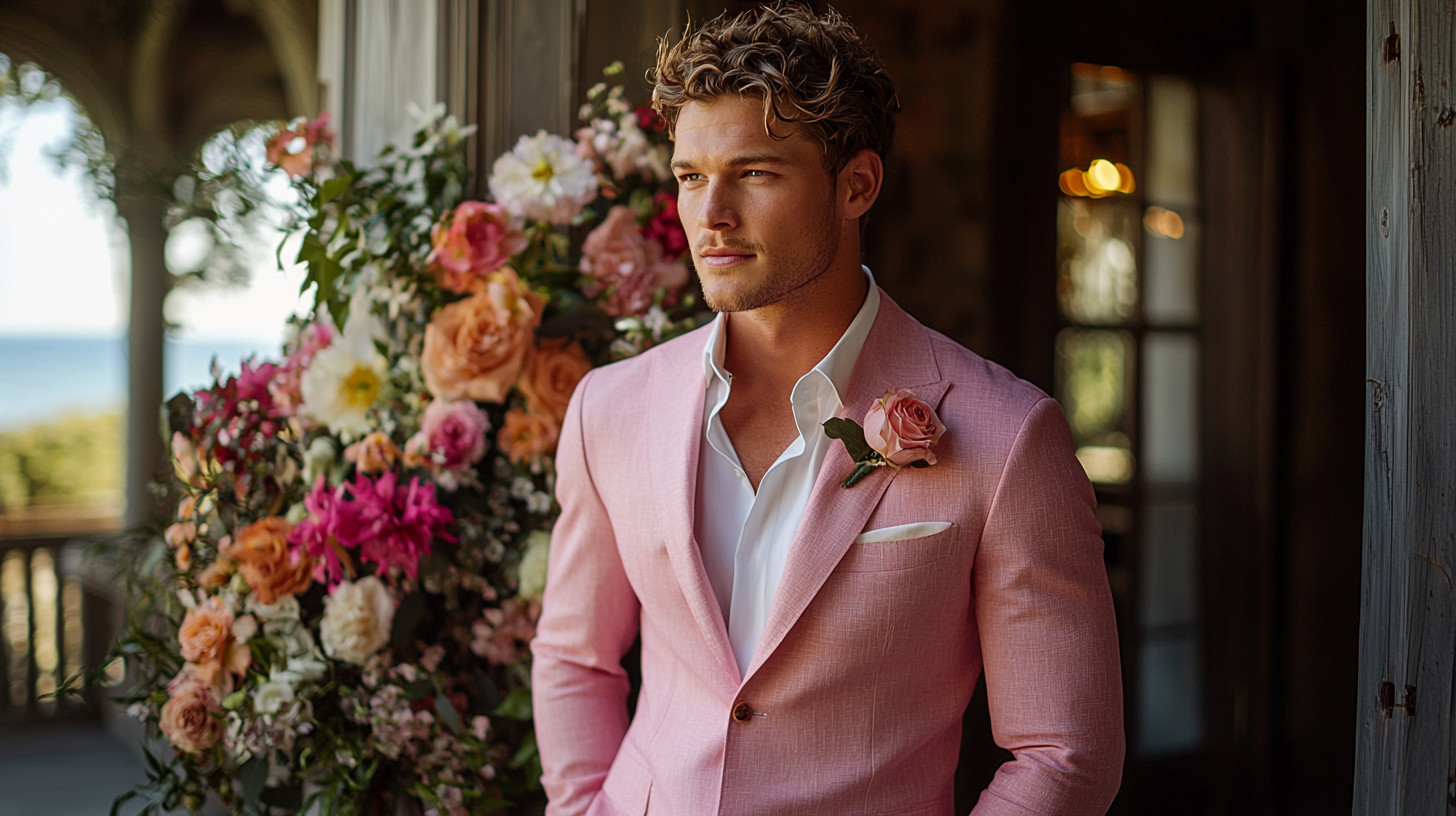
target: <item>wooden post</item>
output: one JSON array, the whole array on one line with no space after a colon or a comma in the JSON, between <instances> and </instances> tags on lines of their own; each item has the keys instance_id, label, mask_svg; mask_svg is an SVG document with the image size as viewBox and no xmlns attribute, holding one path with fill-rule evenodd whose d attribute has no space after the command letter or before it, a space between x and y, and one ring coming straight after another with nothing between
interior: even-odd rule
<instances>
[{"instance_id":1,"label":"wooden post","mask_svg":"<svg viewBox=\"0 0 1456 816\"><path fill-rule=\"evenodd\" d=\"M1367 415L1364 547L1355 814L1445 816L1453 805L1452 665L1456 660L1456 128L1456 5L1450 0L1369 0L1367 44L1369 118L1367 125Z\"/></svg>"}]
</instances>

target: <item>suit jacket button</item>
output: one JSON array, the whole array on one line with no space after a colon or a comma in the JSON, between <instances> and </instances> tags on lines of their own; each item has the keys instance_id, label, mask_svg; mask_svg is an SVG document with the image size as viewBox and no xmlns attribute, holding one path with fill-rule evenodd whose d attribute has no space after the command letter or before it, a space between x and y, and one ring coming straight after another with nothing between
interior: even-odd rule
<instances>
[{"instance_id":1,"label":"suit jacket button","mask_svg":"<svg viewBox=\"0 0 1456 816\"><path fill-rule=\"evenodd\" d=\"M734 721L741 723L749 721L753 715L754 712L751 706L745 702L740 702L734 708L732 712L732 717Z\"/></svg>"}]
</instances>

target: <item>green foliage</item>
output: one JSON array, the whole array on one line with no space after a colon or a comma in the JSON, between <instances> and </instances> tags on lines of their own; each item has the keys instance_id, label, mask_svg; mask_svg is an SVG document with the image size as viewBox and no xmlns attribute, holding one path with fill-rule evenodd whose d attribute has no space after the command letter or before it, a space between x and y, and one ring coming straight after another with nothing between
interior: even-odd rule
<instances>
[{"instance_id":1,"label":"green foliage","mask_svg":"<svg viewBox=\"0 0 1456 816\"><path fill-rule=\"evenodd\" d=\"M121 495L124 457L124 433L122 416L117 412L93 416L71 416L8 433L0 433L0 511L39 505L77 504L115 499Z\"/></svg>"}]
</instances>

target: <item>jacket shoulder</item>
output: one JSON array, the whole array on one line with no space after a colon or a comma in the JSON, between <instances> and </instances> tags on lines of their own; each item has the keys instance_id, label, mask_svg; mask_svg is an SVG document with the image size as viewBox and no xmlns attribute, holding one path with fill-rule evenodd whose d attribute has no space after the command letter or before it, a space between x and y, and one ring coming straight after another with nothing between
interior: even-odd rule
<instances>
[{"instance_id":1,"label":"jacket shoulder","mask_svg":"<svg viewBox=\"0 0 1456 816\"><path fill-rule=\"evenodd\" d=\"M926 328L935 358L942 375L952 386L944 400L955 407L979 411L994 408L994 415L1021 420L1040 402L1048 398L1047 394L1035 385L1018 377L1008 369L977 354L936 331Z\"/></svg>"},{"instance_id":2,"label":"jacket shoulder","mask_svg":"<svg viewBox=\"0 0 1456 816\"><path fill-rule=\"evenodd\" d=\"M651 348L641 354L598 367L590 371L579 388L582 392L583 408L589 416L594 406L605 405L617 406L619 416L621 407L645 404L651 397L649 385L658 371L666 371L677 377L702 373L701 355L712 325L699 328Z\"/></svg>"}]
</instances>

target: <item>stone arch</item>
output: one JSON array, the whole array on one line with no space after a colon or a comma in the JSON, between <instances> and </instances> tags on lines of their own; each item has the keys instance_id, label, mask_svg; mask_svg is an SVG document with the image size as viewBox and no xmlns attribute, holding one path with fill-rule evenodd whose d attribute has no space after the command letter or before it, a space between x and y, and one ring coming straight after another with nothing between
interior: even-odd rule
<instances>
[{"instance_id":1,"label":"stone arch","mask_svg":"<svg viewBox=\"0 0 1456 816\"><path fill-rule=\"evenodd\" d=\"M58 78L68 94L81 106L83 114L96 126L111 149L117 151L124 150L130 142L129 116L122 102L122 92L74 40L47 24L26 14L12 10L0 9L0 51L16 62L34 62L50 74Z\"/></svg>"}]
</instances>

